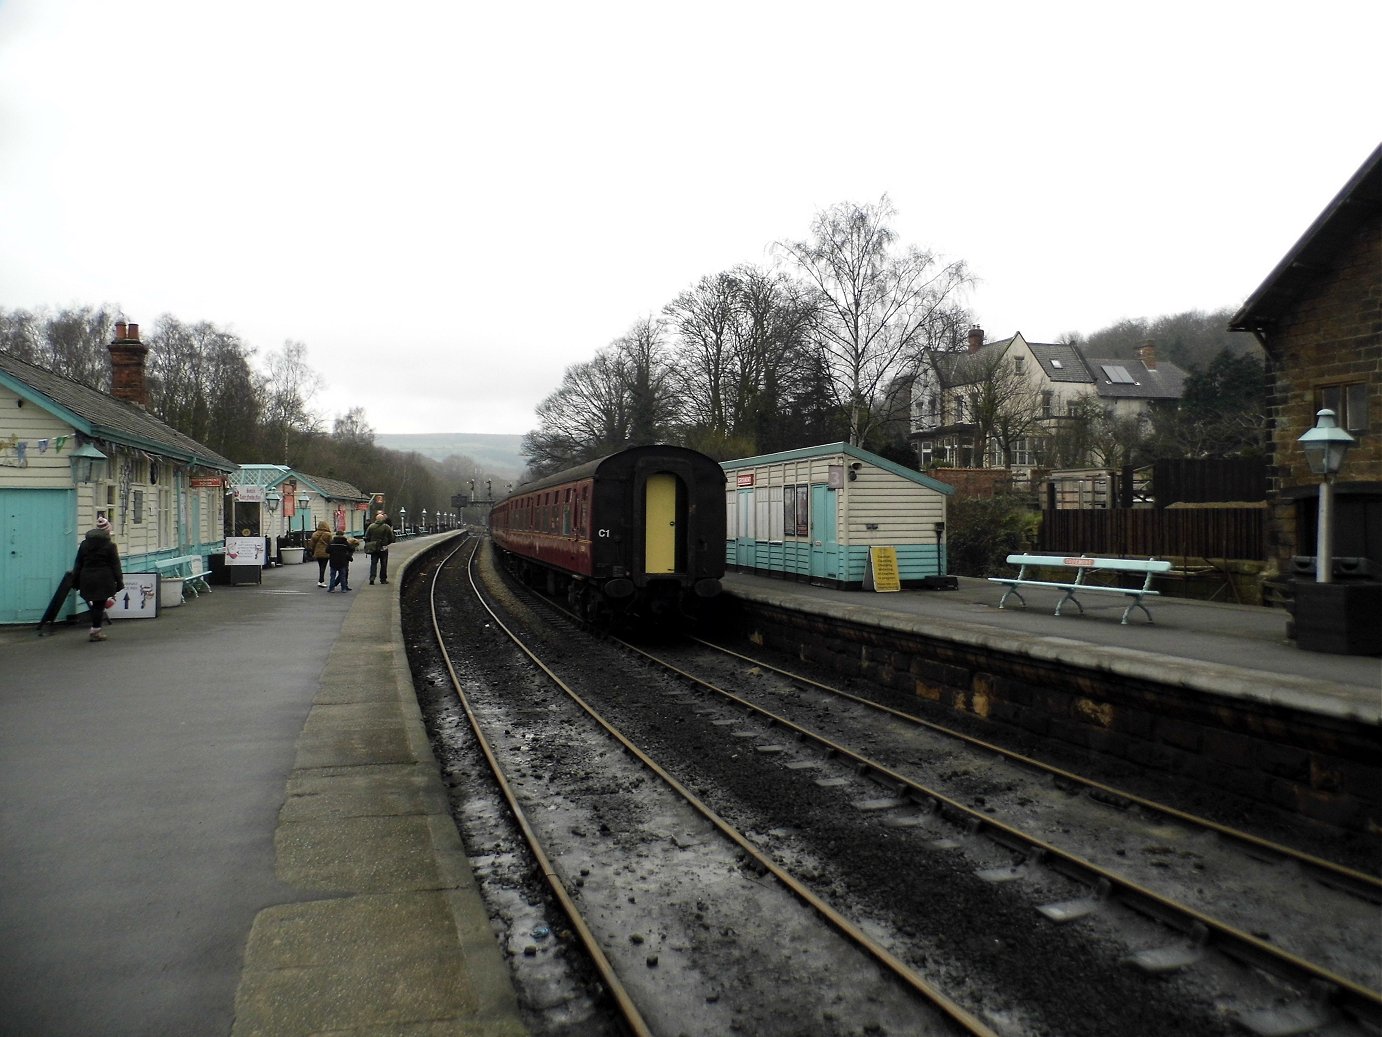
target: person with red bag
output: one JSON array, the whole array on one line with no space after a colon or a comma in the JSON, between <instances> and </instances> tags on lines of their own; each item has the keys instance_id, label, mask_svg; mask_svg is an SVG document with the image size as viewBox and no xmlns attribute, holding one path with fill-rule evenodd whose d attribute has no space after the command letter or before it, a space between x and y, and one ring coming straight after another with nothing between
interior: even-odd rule
<instances>
[{"instance_id":1,"label":"person with red bag","mask_svg":"<svg viewBox=\"0 0 1382 1037\"><path fill-rule=\"evenodd\" d=\"M91 618L90 642L107 640L103 628L106 621L105 611L113 602L113 595L124 587L122 572L118 549L112 537L112 526L104 514L98 516L96 526L87 532L77 552L73 568L73 583L82 599L87 603Z\"/></svg>"}]
</instances>

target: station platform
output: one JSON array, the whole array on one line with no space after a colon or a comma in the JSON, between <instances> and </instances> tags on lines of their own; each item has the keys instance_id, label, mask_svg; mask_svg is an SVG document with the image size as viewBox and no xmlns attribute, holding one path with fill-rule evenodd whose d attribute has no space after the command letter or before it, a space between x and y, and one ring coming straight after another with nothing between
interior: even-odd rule
<instances>
[{"instance_id":1,"label":"station platform","mask_svg":"<svg viewBox=\"0 0 1382 1037\"><path fill-rule=\"evenodd\" d=\"M363 554L352 567L352 593L326 593L312 563L265 569L259 585L217 587L152 619L114 621L107 642L91 643L84 620L39 638L32 626L0 628L0 856L1 1032L39 1037L138 1035L457 1034L509 1037L525 1033L507 969L473 879L421 721L400 634L398 589L406 562L434 537L393 546L390 584L370 586Z\"/></svg>"},{"instance_id":2,"label":"station platform","mask_svg":"<svg viewBox=\"0 0 1382 1037\"><path fill-rule=\"evenodd\" d=\"M469 1037L515 1037L526 1032L503 956L472 876L419 715L400 627L398 590L406 564L436 538L395 544L390 585L368 585L366 563L357 559L350 594L326 594L311 563L265 570L259 585L219 587L149 620L118 620L104 643L89 643L83 621L38 638L32 626L0 628L0 936L5 950L0 986L6 1033L47 1037L133 1035L465 1034ZM1150 603L1155 622L1118 623L1123 605L1088 600L1085 615L1053 616L1057 592L1025 591L1029 607L997 610L1001 586L960 578L958 591L850 592L732 573L724 579L727 594L868 623L898 624L977 645L1094 662L1175 683L1279 700L1376 725L1382 721L1382 659L1304 653L1287 640L1282 611L1166 598Z\"/></svg>"},{"instance_id":3,"label":"station platform","mask_svg":"<svg viewBox=\"0 0 1382 1037\"><path fill-rule=\"evenodd\" d=\"M728 573L723 582L726 593L765 604L900 629L998 652L1015 653L1186 689L1264 702L1373 726L1382 726L1382 658L1302 651L1286 635L1287 613L1278 609L1159 596L1146 599L1152 622L1136 610L1126 625L1119 621L1127 603L1120 595L1081 595L1084 614L1067 604L1059 617L1053 613L1062 596L1059 590L1023 587L1026 608L1010 598L1007 608L998 609L1005 587L982 579L956 577L956 590L846 591L767 576Z\"/></svg>"}]
</instances>

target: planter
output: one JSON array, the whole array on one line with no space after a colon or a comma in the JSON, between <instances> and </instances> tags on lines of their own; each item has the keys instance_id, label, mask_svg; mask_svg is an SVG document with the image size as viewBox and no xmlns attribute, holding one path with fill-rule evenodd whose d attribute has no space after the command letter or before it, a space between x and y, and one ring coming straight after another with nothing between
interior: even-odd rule
<instances>
[{"instance_id":1,"label":"planter","mask_svg":"<svg viewBox=\"0 0 1382 1037\"><path fill-rule=\"evenodd\" d=\"M1382 655L1382 583L1336 582L1326 584L1297 580L1294 584L1293 624L1297 646L1304 650L1336 654L1363 655Z\"/></svg>"},{"instance_id":2,"label":"planter","mask_svg":"<svg viewBox=\"0 0 1382 1037\"><path fill-rule=\"evenodd\" d=\"M160 580L159 599L161 608L169 608L179 606L183 603L183 590L185 579L178 577L164 577Z\"/></svg>"},{"instance_id":3,"label":"planter","mask_svg":"<svg viewBox=\"0 0 1382 1037\"><path fill-rule=\"evenodd\" d=\"M279 549L281 564L287 565L292 564L301 564L304 560L305 548L299 547L286 546Z\"/></svg>"}]
</instances>

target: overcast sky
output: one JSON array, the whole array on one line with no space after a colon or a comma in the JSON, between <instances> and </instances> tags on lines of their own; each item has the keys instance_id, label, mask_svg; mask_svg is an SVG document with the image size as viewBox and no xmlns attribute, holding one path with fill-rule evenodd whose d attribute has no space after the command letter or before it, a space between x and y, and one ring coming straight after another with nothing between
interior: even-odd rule
<instances>
[{"instance_id":1,"label":"overcast sky","mask_svg":"<svg viewBox=\"0 0 1382 1037\"><path fill-rule=\"evenodd\" d=\"M806 237L814 214L836 203L893 200L902 241L966 260L981 282L968 301L989 336L1049 341L1068 331L1091 332L1121 319L1240 305L1378 144L1380 5L1362 2L1090 4L760 1L628 3L298 0L0 0L0 306L11 309L109 304L149 328L165 313L234 330L261 355L296 340L328 385L311 403L328 420L358 405L376 432L526 432L563 375L704 276L744 263L771 264L773 241Z\"/></svg>"}]
</instances>

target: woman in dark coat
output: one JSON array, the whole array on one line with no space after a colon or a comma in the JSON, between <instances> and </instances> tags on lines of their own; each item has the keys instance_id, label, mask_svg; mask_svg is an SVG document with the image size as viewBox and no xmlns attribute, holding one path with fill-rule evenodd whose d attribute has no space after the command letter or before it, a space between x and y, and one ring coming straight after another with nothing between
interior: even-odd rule
<instances>
[{"instance_id":1,"label":"woman in dark coat","mask_svg":"<svg viewBox=\"0 0 1382 1037\"><path fill-rule=\"evenodd\" d=\"M73 582L83 600L87 603L91 617L90 641L105 641L106 637L103 628L107 600L124 587L118 548L112 539L110 521L103 515L98 517L96 527L88 531L78 550L73 568Z\"/></svg>"}]
</instances>

